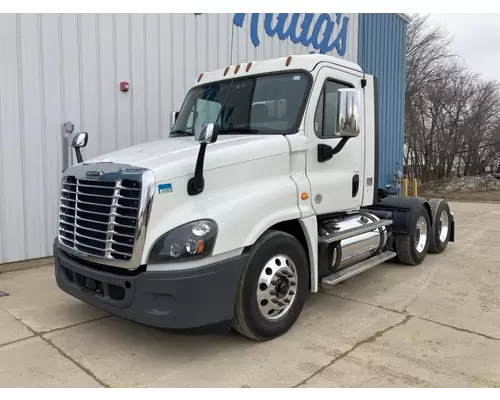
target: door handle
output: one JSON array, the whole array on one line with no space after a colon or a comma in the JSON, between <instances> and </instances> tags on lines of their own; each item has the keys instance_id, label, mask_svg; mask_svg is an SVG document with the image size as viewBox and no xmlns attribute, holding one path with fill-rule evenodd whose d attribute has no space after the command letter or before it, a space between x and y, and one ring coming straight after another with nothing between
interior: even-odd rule
<instances>
[{"instance_id":1,"label":"door handle","mask_svg":"<svg viewBox=\"0 0 500 400\"><path fill-rule=\"evenodd\" d=\"M359 189L359 174L355 174L352 179L352 196L353 198L357 196Z\"/></svg>"}]
</instances>

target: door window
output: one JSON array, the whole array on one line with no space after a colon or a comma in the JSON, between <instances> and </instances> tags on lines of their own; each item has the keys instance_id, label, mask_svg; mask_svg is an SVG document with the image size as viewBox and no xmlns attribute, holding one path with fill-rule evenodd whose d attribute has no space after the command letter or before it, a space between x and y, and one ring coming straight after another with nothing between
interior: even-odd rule
<instances>
[{"instance_id":1,"label":"door window","mask_svg":"<svg viewBox=\"0 0 500 400\"><path fill-rule=\"evenodd\" d=\"M319 99L315 114L314 125L314 129L318 137L323 138L329 138L338 137L336 134L338 131L337 102L338 90L348 88L351 86L345 84L329 80L327 80L324 85Z\"/></svg>"}]
</instances>

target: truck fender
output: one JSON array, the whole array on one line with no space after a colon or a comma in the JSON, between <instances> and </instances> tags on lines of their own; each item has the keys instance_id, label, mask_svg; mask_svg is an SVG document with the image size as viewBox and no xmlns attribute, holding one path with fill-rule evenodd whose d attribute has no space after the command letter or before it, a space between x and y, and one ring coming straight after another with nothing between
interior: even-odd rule
<instances>
[{"instance_id":1,"label":"truck fender","mask_svg":"<svg viewBox=\"0 0 500 400\"><path fill-rule=\"evenodd\" d=\"M370 210L376 210L391 211L393 222L391 230L396 234L406 235L410 233L410 228L409 224L414 210L422 206L427 210L432 226L432 214L430 205L425 198L417 197L410 197L390 195L382 199L377 203L367 208Z\"/></svg>"},{"instance_id":2,"label":"truck fender","mask_svg":"<svg viewBox=\"0 0 500 400\"><path fill-rule=\"evenodd\" d=\"M246 248L252 246L266 231L275 230L285 232L295 237L302 245L308 256L310 273L310 288L311 292L316 292L319 290L318 285L318 251L317 238L318 234L317 227L317 220L315 215L305 218L286 219L272 225L265 225L268 227L259 229L260 234L256 235L256 231L252 236L252 239L246 244Z\"/></svg>"}]
</instances>

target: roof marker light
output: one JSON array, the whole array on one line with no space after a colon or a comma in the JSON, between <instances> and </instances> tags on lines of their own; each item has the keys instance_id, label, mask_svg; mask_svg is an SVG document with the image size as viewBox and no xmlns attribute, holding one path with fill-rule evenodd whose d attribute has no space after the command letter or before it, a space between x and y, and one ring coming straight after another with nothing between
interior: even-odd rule
<instances>
[{"instance_id":1,"label":"roof marker light","mask_svg":"<svg viewBox=\"0 0 500 400\"><path fill-rule=\"evenodd\" d=\"M224 76L226 76L229 71L230 67L229 66L225 68L227 69L224 70Z\"/></svg>"},{"instance_id":2,"label":"roof marker light","mask_svg":"<svg viewBox=\"0 0 500 400\"><path fill-rule=\"evenodd\" d=\"M251 62L247 64L246 68L246 72L248 72L250 69L252 65L252 62Z\"/></svg>"},{"instance_id":3,"label":"roof marker light","mask_svg":"<svg viewBox=\"0 0 500 400\"><path fill-rule=\"evenodd\" d=\"M235 74L238 73L239 69L240 69L240 65L238 64L236 67L234 72Z\"/></svg>"},{"instance_id":4,"label":"roof marker light","mask_svg":"<svg viewBox=\"0 0 500 400\"><path fill-rule=\"evenodd\" d=\"M201 74L198 76L197 82L198 82L202 79L203 75L203 73L199 73Z\"/></svg>"},{"instance_id":5,"label":"roof marker light","mask_svg":"<svg viewBox=\"0 0 500 400\"><path fill-rule=\"evenodd\" d=\"M288 56L286 60L286 66L289 66L290 62L291 62L292 56Z\"/></svg>"}]
</instances>

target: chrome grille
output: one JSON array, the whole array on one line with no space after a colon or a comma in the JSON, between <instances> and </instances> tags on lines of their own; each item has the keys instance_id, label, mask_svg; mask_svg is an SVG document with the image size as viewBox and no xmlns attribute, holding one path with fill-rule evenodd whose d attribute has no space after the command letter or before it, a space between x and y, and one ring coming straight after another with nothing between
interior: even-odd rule
<instances>
[{"instance_id":1,"label":"chrome grille","mask_svg":"<svg viewBox=\"0 0 500 400\"><path fill-rule=\"evenodd\" d=\"M129 261L132 257L140 219L141 189L141 182L129 179L119 179L115 181L98 181L82 179L78 179L74 176L64 176L62 184L59 221L59 237L62 244L70 248L98 257L120 261Z\"/></svg>"}]
</instances>

